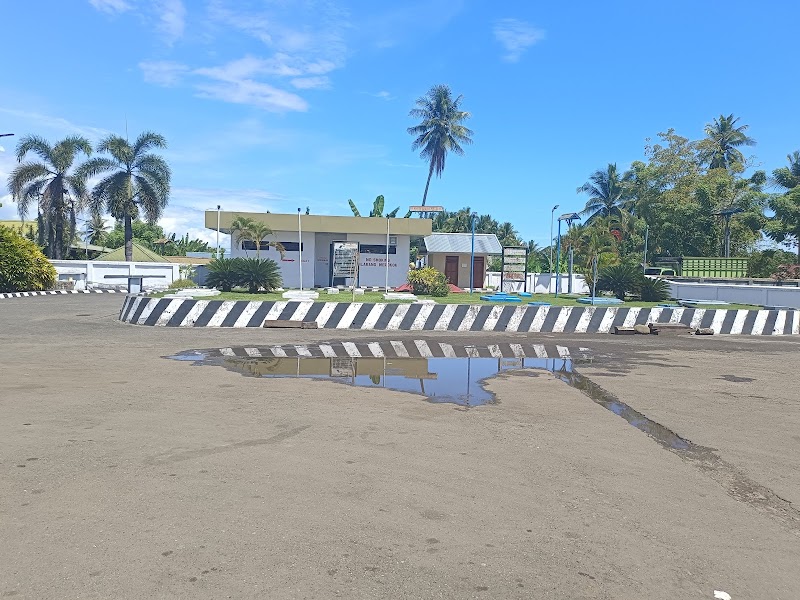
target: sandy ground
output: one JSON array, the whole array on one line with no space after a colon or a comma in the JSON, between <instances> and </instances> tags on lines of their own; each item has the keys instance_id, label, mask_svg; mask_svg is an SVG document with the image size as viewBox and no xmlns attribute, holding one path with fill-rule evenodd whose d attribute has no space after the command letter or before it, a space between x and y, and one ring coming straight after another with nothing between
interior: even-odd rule
<instances>
[{"instance_id":1,"label":"sandy ground","mask_svg":"<svg viewBox=\"0 0 800 600\"><path fill-rule=\"evenodd\" d=\"M800 343L786 339L489 335L443 335L427 339L456 343L543 342L591 348L594 359L577 370L631 407L703 448L695 453L672 451L547 372L502 375L487 382L499 403L471 409L429 403L409 393L286 379L257 379L212 366L195 366L161 357L186 349L339 340L421 339L404 333L139 328L118 323L119 296L28 298L0 302L0 597L31 598L627 598L638 599L713 598L714 590L724 590L735 599L800 598L800 393Z\"/></svg>"}]
</instances>

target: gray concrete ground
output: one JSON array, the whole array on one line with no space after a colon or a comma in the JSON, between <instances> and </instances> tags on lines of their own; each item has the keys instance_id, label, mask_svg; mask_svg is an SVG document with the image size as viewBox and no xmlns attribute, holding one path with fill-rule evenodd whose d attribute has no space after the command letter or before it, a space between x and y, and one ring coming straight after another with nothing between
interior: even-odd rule
<instances>
[{"instance_id":1,"label":"gray concrete ground","mask_svg":"<svg viewBox=\"0 0 800 600\"><path fill-rule=\"evenodd\" d=\"M454 335L427 338L468 343L552 341L593 350L594 360L578 370L628 405L707 450L694 454L671 451L548 373L503 375L487 382L499 404L468 409L428 403L413 394L287 379L256 379L215 367L198 367L160 357L186 349L319 341L421 338L399 332L194 330L138 328L116 322L120 297L39 297L0 301L0 598L633 598L638 599L713 598L715 590L724 590L735 599L800 598L800 393L800 343L786 339L580 336Z\"/></svg>"}]
</instances>

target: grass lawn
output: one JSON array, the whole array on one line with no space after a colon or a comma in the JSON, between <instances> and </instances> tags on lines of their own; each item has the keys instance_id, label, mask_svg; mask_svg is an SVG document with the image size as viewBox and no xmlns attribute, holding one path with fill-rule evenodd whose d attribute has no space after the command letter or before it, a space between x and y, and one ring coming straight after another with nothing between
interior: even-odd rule
<instances>
[{"instance_id":1,"label":"grass lawn","mask_svg":"<svg viewBox=\"0 0 800 600\"><path fill-rule=\"evenodd\" d=\"M554 306L588 306L576 302L575 298L562 295L556 298L554 294L535 294L530 298L523 298L523 302L518 303L489 302L480 300L481 293L457 293L442 297L417 296L421 299L432 299L441 304L498 304L512 306L525 305L528 301L547 302ZM270 301L283 301L282 293L262 293L252 294L242 291L223 292L217 296L197 298L213 300ZM355 301L365 303L406 303L400 300L383 300L383 292L365 292L364 295L355 295ZM353 297L351 292L342 291L338 294L331 294L321 291L319 297L315 302L351 302ZM617 306L628 307L642 307L651 308L657 306L657 302L629 301ZM758 310L759 306L730 304L732 305L705 306L702 308L718 308ZM166 292L153 294L154 297L162 297Z\"/></svg>"}]
</instances>

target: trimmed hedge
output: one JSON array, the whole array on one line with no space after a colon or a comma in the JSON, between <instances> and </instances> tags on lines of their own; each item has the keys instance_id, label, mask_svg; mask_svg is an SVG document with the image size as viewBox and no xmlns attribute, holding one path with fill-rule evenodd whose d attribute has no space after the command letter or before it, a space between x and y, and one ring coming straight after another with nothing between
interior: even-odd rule
<instances>
[{"instance_id":1,"label":"trimmed hedge","mask_svg":"<svg viewBox=\"0 0 800 600\"><path fill-rule=\"evenodd\" d=\"M27 291L40 291L53 288L57 277L56 270L36 244L6 227L0 226L0 293Z\"/></svg>"}]
</instances>

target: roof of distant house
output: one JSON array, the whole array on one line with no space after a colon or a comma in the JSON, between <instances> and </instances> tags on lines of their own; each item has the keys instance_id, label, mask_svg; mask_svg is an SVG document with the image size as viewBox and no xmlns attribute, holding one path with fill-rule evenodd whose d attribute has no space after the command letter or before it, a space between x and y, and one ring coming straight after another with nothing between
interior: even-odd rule
<instances>
[{"instance_id":1,"label":"roof of distant house","mask_svg":"<svg viewBox=\"0 0 800 600\"><path fill-rule=\"evenodd\" d=\"M133 243L133 255L132 257L134 262L152 262L165 263L169 262L167 258L160 255L134 242ZM125 261L125 248L122 246L96 259L98 261Z\"/></svg>"},{"instance_id":2,"label":"roof of distant house","mask_svg":"<svg viewBox=\"0 0 800 600\"><path fill-rule=\"evenodd\" d=\"M472 252L472 233L434 233L424 238L425 248L428 253L455 253L460 254ZM481 234L477 233L474 235L475 251L476 254L480 254L497 255L502 254L502 247L496 235L494 234Z\"/></svg>"}]
</instances>

